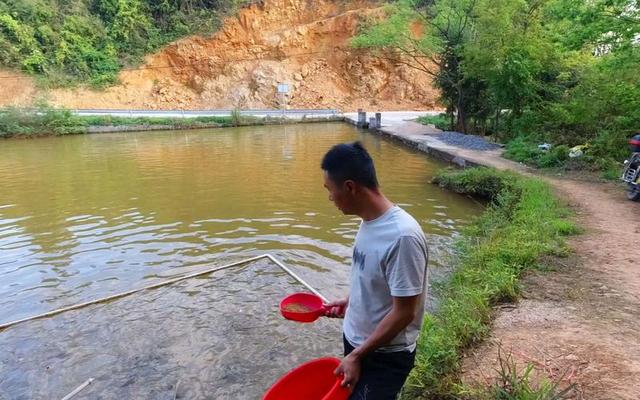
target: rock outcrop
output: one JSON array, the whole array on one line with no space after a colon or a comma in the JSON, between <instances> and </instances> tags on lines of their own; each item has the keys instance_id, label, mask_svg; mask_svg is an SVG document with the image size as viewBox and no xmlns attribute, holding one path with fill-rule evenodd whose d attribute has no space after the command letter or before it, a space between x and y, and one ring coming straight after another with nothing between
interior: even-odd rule
<instances>
[{"instance_id":1,"label":"rock outcrop","mask_svg":"<svg viewBox=\"0 0 640 400\"><path fill-rule=\"evenodd\" d=\"M424 73L376 56L369 52L351 48L349 43L363 19L382 18L384 11L379 2L367 1L284 0L264 0L240 11L237 17L228 18L220 31L211 37L193 36L174 42L155 54L147 56L141 67L122 71L119 85L100 91L85 89L57 89L48 93L49 102L58 105L73 108L201 109L224 108L277 108L283 100L277 93L277 83L289 83L290 92L285 100L289 108L334 108L348 110L360 108L393 110L434 108L438 93L431 87L431 78ZM24 103L10 98L3 103Z\"/></svg>"}]
</instances>

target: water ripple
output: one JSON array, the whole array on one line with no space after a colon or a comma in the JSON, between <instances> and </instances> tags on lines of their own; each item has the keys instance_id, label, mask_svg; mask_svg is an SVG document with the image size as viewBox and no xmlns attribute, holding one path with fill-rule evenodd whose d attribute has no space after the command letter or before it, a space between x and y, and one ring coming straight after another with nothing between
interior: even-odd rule
<instances>
[{"instance_id":1,"label":"water ripple","mask_svg":"<svg viewBox=\"0 0 640 400\"><path fill-rule=\"evenodd\" d=\"M372 151L386 195L415 215L429 235L434 267L446 265L452 239L479 209L477 204L427 183L438 166L420 155L366 134L362 135L347 125L317 125L294 128L302 130L294 135L277 126L227 130L104 135L56 138L33 141L5 141L0 149L0 285L0 321L10 320L141 286L204 268L269 252L283 259L306 279L330 293L346 289L352 243L360 223L359 219L341 215L328 200L319 165L324 151L336 143L361 139Z\"/></svg>"}]
</instances>

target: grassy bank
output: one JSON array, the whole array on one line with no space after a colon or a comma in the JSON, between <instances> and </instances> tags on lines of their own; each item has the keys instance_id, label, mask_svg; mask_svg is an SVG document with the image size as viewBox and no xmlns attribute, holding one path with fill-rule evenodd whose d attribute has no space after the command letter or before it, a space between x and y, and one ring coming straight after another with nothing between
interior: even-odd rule
<instances>
[{"instance_id":1,"label":"grassy bank","mask_svg":"<svg viewBox=\"0 0 640 400\"><path fill-rule=\"evenodd\" d=\"M15 108L9 108L0 111L0 138L21 137L30 137L50 135L62 135L84 133L86 130L86 126L82 121L67 110L56 109L45 106L41 106L34 110L23 110Z\"/></svg>"},{"instance_id":2,"label":"grassy bank","mask_svg":"<svg viewBox=\"0 0 640 400\"><path fill-rule=\"evenodd\" d=\"M186 127L196 127L206 125L216 124L222 127L227 127L239 125L245 122L250 122L243 119L233 120L235 119L229 116L196 117L190 118L145 117L124 117L102 116L87 116L85 117L76 117L86 126L163 126Z\"/></svg>"},{"instance_id":3,"label":"grassy bank","mask_svg":"<svg viewBox=\"0 0 640 400\"><path fill-rule=\"evenodd\" d=\"M128 130L150 130L147 128L166 129L181 129L227 127L248 126L313 122L326 122L338 120L334 117L322 118L303 118L298 121L280 117L257 117L241 115L239 111L232 111L230 116L193 117L183 118L149 117L80 116L76 116L69 110L54 108L47 106L41 106L36 109L23 109L13 108L0 110L0 138L26 138L46 136L57 136L73 134L82 134L92 132L92 128L101 127L132 128Z\"/></svg>"},{"instance_id":4,"label":"grassy bank","mask_svg":"<svg viewBox=\"0 0 640 400\"><path fill-rule=\"evenodd\" d=\"M462 351L483 339L488 333L494 304L517 300L519 293L518 277L524 272L539 266L539 261L543 255L566 256L568 252L564 237L577 232L577 228L569 219L569 212L554 196L550 187L540 180L523 177L513 173L484 168L459 171L445 171L436 176L435 183L457 192L487 199L491 203L486 212L467 228L457 246L460 256L460 263L450 281L441 290L439 297L443 299L438 312L429 316L423 325L415 368L410 377L403 398L407 399L434 398L464 398L458 377Z\"/></svg>"},{"instance_id":5,"label":"grassy bank","mask_svg":"<svg viewBox=\"0 0 640 400\"><path fill-rule=\"evenodd\" d=\"M125 117L99 116L76 116L71 111L44 106L33 109L23 109L11 108L0 111L0 138L9 138L14 137L23 138L45 136L56 136L87 133L91 127L105 126L130 127L138 126L143 127L169 127L178 129L182 128L215 127L226 127L250 124L261 124L261 119L245 117L238 114L222 117L167 118Z\"/></svg>"}]
</instances>

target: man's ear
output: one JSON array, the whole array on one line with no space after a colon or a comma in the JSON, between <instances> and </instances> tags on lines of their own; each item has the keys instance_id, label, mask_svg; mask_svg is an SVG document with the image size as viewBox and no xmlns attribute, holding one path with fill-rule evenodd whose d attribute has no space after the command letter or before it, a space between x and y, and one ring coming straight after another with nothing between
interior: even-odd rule
<instances>
[{"instance_id":1,"label":"man's ear","mask_svg":"<svg viewBox=\"0 0 640 400\"><path fill-rule=\"evenodd\" d=\"M354 181L350 180L346 180L343 184L343 189L348 193L352 195L355 195L357 191L357 186Z\"/></svg>"}]
</instances>

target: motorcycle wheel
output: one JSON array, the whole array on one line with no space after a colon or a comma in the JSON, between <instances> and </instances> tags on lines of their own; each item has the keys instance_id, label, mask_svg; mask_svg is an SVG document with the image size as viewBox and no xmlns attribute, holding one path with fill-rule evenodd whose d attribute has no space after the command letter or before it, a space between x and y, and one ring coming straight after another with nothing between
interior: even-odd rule
<instances>
[{"instance_id":1,"label":"motorcycle wheel","mask_svg":"<svg viewBox=\"0 0 640 400\"><path fill-rule=\"evenodd\" d=\"M627 198L632 201L640 201L640 188L636 186L632 186L630 184L627 193Z\"/></svg>"}]
</instances>

